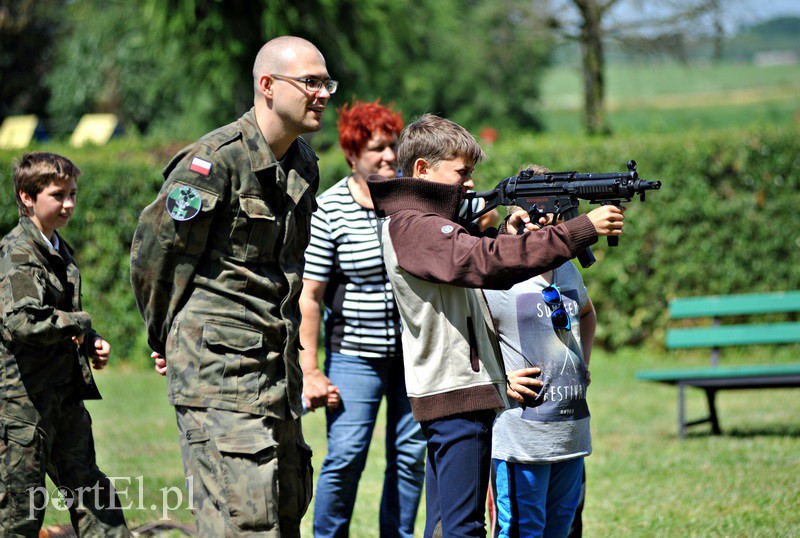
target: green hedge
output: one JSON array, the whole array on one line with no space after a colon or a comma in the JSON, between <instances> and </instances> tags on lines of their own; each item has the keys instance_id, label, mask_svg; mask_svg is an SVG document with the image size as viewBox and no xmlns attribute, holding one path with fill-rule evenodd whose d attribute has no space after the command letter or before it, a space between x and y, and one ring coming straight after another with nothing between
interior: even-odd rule
<instances>
[{"instance_id":1,"label":"green hedge","mask_svg":"<svg viewBox=\"0 0 800 538\"><path fill-rule=\"evenodd\" d=\"M662 190L649 194L644 205L638 199L627 205L625 230L618 247L611 249L602 240L594 249L598 264L582 272L590 294L599 312L598 341L608 347L645 342L662 344L667 323L667 302L674 297L776 290L800 289L800 149L797 125L666 135L649 134L633 137L579 141L537 137L521 138L493 147L490 169L494 179L511 175L518 163L537 162L555 170L605 171L624 170L627 160L636 159L641 178L662 180Z\"/></svg>"},{"instance_id":2,"label":"green hedge","mask_svg":"<svg viewBox=\"0 0 800 538\"><path fill-rule=\"evenodd\" d=\"M636 159L641 177L663 181L662 191L650 193L646 202L631 201L620 246L610 250L603 240L593 249L599 262L582 272L599 315L598 342L609 348L645 342L661 345L667 321L666 303L673 297L777 290L800 289L800 147L797 126L786 126L663 135L649 134L608 139L567 138L501 133L501 140L486 148L491 159L479 167L476 177L479 189L489 188L499 180L515 173L520 165L536 162L555 170L622 171L628 159ZM84 278L84 301L98 328L115 347L116 355L140 364L150 364L143 329L129 289L128 254L139 211L152 200L161 182L160 169L182 144L163 145L123 139L101 148L76 148L48 145L36 148L68 155L82 170L77 215L62 234L75 247ZM22 152L0 152L0 180L5 196L0 198L0 231L4 234L17 222L11 184L12 160ZM339 150L333 149L319 156L325 188L348 172Z\"/></svg>"}]
</instances>

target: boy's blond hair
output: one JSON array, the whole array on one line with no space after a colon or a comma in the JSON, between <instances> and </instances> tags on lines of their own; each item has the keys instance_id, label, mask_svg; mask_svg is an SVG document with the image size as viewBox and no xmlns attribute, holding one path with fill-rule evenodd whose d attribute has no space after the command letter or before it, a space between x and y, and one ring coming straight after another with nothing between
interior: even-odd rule
<instances>
[{"instance_id":1,"label":"boy's blond hair","mask_svg":"<svg viewBox=\"0 0 800 538\"><path fill-rule=\"evenodd\" d=\"M18 208L19 217L28 215L28 211L20 196L20 192L24 192L35 201L39 193L51 184L63 185L72 180L77 180L81 173L77 166L65 157L57 154L45 152L33 152L23 155L15 165L13 178L14 184L14 193Z\"/></svg>"},{"instance_id":2,"label":"boy's blond hair","mask_svg":"<svg viewBox=\"0 0 800 538\"><path fill-rule=\"evenodd\" d=\"M413 166L417 159L421 158L426 160L430 166L434 167L442 162L458 158L463 158L467 164L474 165L485 159L486 155L472 135L465 129L453 121L430 114L425 114L412 123L405 127L400 136L397 151L398 163L404 176L409 177L413 176Z\"/></svg>"}]
</instances>

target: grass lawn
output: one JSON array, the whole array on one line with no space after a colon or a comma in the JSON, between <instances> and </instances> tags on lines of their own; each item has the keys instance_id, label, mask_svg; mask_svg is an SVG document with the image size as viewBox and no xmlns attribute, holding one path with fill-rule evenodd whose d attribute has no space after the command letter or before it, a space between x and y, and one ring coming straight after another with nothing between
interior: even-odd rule
<instances>
[{"instance_id":1,"label":"grass lawn","mask_svg":"<svg viewBox=\"0 0 800 538\"><path fill-rule=\"evenodd\" d=\"M677 354L631 349L612 354L596 351L592 363L593 382L589 393L595 454L587 459L588 492L584 517L587 536L800 536L800 394L795 390L722 391L717 397L723 436L709 436L707 426L696 427L684 442L676 439L676 389L634 380L636 369L706 364L707 358L700 354ZM131 478L116 483L123 492L122 505L131 505L126 514L133 528L159 517L165 505L176 506L183 477L173 411L166 401L163 379L151 372L117 369L102 372L96 377L106 400L87 403L93 417L99 464L108 475ZM382 481L383 435L381 418L358 494L351 531L353 537L375 537ZM304 417L304 432L315 453L314 463L317 473L325 452L324 414L317 412ZM690 415L700 415L705 408L701 392L689 392L688 407ZM185 497L180 507L167 513L174 521L192 522ZM67 522L66 512L49 507L47 522ZM311 509L303 522L303 536L311 536ZM797 347L773 360L796 361ZM417 534L421 536L424 519L424 501L418 517ZM747 362L747 352L730 362ZM166 491L167 504L161 500Z\"/></svg>"}]
</instances>

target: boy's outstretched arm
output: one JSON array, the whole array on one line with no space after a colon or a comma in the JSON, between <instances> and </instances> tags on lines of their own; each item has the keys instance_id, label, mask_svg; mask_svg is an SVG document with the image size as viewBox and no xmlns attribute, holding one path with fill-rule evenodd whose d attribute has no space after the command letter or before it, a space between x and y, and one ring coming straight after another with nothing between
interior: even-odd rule
<instances>
[{"instance_id":1,"label":"boy's outstretched arm","mask_svg":"<svg viewBox=\"0 0 800 538\"><path fill-rule=\"evenodd\" d=\"M413 211L400 211L393 215L388 225L389 235L400 267L412 275L426 281L473 288L507 289L517 283L561 265L597 241L598 233L595 224L585 215L556 226L549 226L537 233L526 233L521 236L499 235L494 238L473 236L464 228L445 218L431 214L420 215Z\"/></svg>"},{"instance_id":2,"label":"boy's outstretched arm","mask_svg":"<svg viewBox=\"0 0 800 538\"><path fill-rule=\"evenodd\" d=\"M628 208L609 205L607 206L601 206L587 213L587 215L594 225L598 235L613 236L619 236L622 232L622 226L624 219L624 211ZM518 209L511 214L505 223L507 234L514 235L518 233L519 228L524 227L526 231L534 231L550 224L559 224L565 222L560 219L554 221L554 214L549 214L543 217L540 217L536 223L532 222L528 213L522 209Z\"/></svg>"}]
</instances>

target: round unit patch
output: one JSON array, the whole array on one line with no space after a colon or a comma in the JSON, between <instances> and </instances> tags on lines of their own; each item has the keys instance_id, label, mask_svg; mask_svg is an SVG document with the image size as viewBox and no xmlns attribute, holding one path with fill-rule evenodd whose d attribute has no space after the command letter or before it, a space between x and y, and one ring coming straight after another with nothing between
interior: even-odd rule
<instances>
[{"instance_id":1,"label":"round unit patch","mask_svg":"<svg viewBox=\"0 0 800 538\"><path fill-rule=\"evenodd\" d=\"M448 234L453 232L454 231L454 227L451 225L445 225L441 228L441 232L445 234Z\"/></svg>"},{"instance_id":2,"label":"round unit patch","mask_svg":"<svg viewBox=\"0 0 800 538\"><path fill-rule=\"evenodd\" d=\"M184 185L175 188L169 194L166 203L166 208L168 213L174 220L181 221L187 221L193 218L199 213L202 206L202 201L199 193L194 187Z\"/></svg>"}]
</instances>

